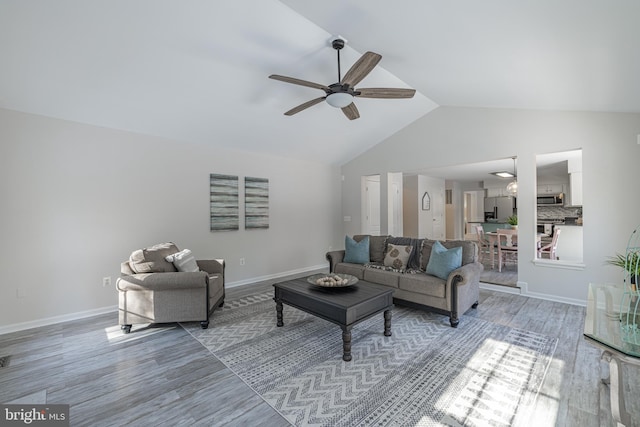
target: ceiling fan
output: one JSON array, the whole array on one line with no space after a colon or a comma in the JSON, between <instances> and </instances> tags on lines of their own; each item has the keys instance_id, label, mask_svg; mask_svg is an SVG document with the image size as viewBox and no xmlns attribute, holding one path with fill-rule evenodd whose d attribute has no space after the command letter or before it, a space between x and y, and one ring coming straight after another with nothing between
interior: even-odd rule
<instances>
[{"instance_id":1,"label":"ceiling fan","mask_svg":"<svg viewBox=\"0 0 640 427\"><path fill-rule=\"evenodd\" d=\"M284 113L288 117L326 100L329 105L337 108L341 108L346 117L352 120L359 118L359 112L353 101L354 97L371 98L385 98L389 99L412 98L416 91L412 89L394 88L366 88L356 89L355 86L371 72L382 58L379 54L367 51L352 66L342 78L340 71L340 51L345 45L345 40L341 38L335 38L331 40L332 46L337 52L338 72L338 82L327 86L295 78L278 75L270 75L269 78L289 83L323 90L326 95L303 103Z\"/></svg>"}]
</instances>

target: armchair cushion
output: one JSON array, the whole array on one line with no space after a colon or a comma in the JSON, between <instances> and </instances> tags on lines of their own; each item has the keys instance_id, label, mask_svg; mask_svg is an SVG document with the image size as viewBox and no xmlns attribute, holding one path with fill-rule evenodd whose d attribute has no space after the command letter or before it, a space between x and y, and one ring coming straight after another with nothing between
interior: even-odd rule
<instances>
[{"instance_id":1,"label":"armchair cushion","mask_svg":"<svg viewBox=\"0 0 640 427\"><path fill-rule=\"evenodd\" d=\"M174 272L161 274L145 273L119 277L117 281L116 286L119 291L151 291L174 290L182 290L190 288L196 288L205 289L208 283L208 273L200 271L198 272Z\"/></svg>"},{"instance_id":2,"label":"armchair cushion","mask_svg":"<svg viewBox=\"0 0 640 427\"><path fill-rule=\"evenodd\" d=\"M185 249L181 251L171 255L165 257L166 261L173 263L176 268L179 272L196 272L200 270L192 253L189 249Z\"/></svg>"},{"instance_id":3,"label":"armchair cushion","mask_svg":"<svg viewBox=\"0 0 640 427\"><path fill-rule=\"evenodd\" d=\"M137 250L132 253L129 260L129 267L136 273L172 272L178 271L173 264L165 259L168 256L179 252L178 248L173 243L169 242L160 244L147 248Z\"/></svg>"}]
</instances>

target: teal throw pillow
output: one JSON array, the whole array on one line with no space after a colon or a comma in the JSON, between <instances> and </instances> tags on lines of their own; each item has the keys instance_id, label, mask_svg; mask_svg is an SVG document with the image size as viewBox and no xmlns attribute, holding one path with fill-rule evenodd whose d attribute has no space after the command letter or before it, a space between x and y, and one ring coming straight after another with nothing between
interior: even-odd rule
<instances>
[{"instance_id":1,"label":"teal throw pillow","mask_svg":"<svg viewBox=\"0 0 640 427\"><path fill-rule=\"evenodd\" d=\"M352 238L348 236L345 236L345 255L343 261L349 263L361 264L365 264L369 262L369 251L370 243L369 236L365 236L360 242L357 242Z\"/></svg>"},{"instance_id":2,"label":"teal throw pillow","mask_svg":"<svg viewBox=\"0 0 640 427\"><path fill-rule=\"evenodd\" d=\"M432 248L429 261L426 269L426 273L440 278L447 281L450 272L462 266L462 247L456 247L451 249L447 249L438 241L436 241Z\"/></svg>"}]
</instances>

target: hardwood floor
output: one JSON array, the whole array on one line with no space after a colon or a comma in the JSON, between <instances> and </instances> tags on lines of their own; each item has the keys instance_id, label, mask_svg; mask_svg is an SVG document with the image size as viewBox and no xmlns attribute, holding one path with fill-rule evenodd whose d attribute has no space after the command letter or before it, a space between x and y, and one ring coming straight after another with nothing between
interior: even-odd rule
<instances>
[{"instance_id":1,"label":"hardwood floor","mask_svg":"<svg viewBox=\"0 0 640 427\"><path fill-rule=\"evenodd\" d=\"M148 327L134 326L132 334L122 335L117 322L117 314L113 313L4 335L0 335L0 357L11 355L9 366L0 368L0 402L59 403L71 404L71 426L145 425L190 426L286 426L290 424L177 324L152 325ZM465 315L558 337L559 343L538 398L531 426L614 426L610 413L608 387L600 381L600 351L586 342L582 336L585 309L581 307L481 289L480 306ZM627 409L634 417L634 426L640 426L640 374L636 368L626 368ZM258 284L227 289L227 300L272 289L270 281ZM216 327L214 314L209 327ZM464 328L464 316L459 326Z\"/></svg>"}]
</instances>

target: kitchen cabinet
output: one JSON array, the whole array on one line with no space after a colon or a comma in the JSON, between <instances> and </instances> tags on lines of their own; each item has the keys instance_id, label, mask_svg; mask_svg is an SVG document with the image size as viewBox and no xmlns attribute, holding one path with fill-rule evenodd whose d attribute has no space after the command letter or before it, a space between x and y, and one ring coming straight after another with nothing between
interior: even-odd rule
<instances>
[{"instance_id":1,"label":"kitchen cabinet","mask_svg":"<svg viewBox=\"0 0 640 427\"><path fill-rule=\"evenodd\" d=\"M557 257L560 261L564 261L583 262L583 227L576 225L555 225L555 228L561 230L558 240L556 253Z\"/></svg>"},{"instance_id":2,"label":"kitchen cabinet","mask_svg":"<svg viewBox=\"0 0 640 427\"><path fill-rule=\"evenodd\" d=\"M513 196L513 194L509 193L506 189L506 183L504 186L500 187L496 187L486 188L486 197L502 197Z\"/></svg>"},{"instance_id":3,"label":"kitchen cabinet","mask_svg":"<svg viewBox=\"0 0 640 427\"><path fill-rule=\"evenodd\" d=\"M545 184L543 185L538 185L537 188L537 193L541 195L550 194L559 194L563 192L563 184Z\"/></svg>"},{"instance_id":4,"label":"kitchen cabinet","mask_svg":"<svg viewBox=\"0 0 640 427\"><path fill-rule=\"evenodd\" d=\"M582 206L583 204L582 172L574 172L570 174L570 190L568 193L568 200L565 206Z\"/></svg>"},{"instance_id":5,"label":"kitchen cabinet","mask_svg":"<svg viewBox=\"0 0 640 427\"><path fill-rule=\"evenodd\" d=\"M582 164L581 157L579 158L573 158L568 160L569 184L570 187L569 192L568 202L564 205L573 206L583 206Z\"/></svg>"}]
</instances>

